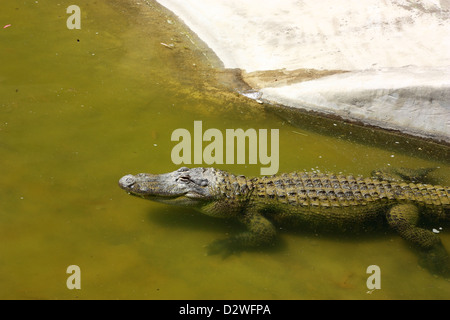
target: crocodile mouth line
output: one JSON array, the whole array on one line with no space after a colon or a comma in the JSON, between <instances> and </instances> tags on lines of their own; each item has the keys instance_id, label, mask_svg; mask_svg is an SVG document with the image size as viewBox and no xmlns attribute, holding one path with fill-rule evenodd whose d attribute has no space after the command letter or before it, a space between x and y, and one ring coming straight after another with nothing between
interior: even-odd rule
<instances>
[{"instance_id":1,"label":"crocodile mouth line","mask_svg":"<svg viewBox=\"0 0 450 320\"><path fill-rule=\"evenodd\" d=\"M140 197L149 199L153 199L160 198L169 200L170 199L174 199L186 196L189 192L186 192L174 194L169 192L160 192L144 187L145 188L140 187L134 188L134 186L130 186L126 187L122 188L127 191L128 194L133 195Z\"/></svg>"},{"instance_id":2,"label":"crocodile mouth line","mask_svg":"<svg viewBox=\"0 0 450 320\"><path fill-rule=\"evenodd\" d=\"M159 199L164 200L175 200L183 198L199 199L203 197L201 194L194 191L188 191L174 194L169 192L161 192L149 189L150 188L143 188L137 187L137 188L133 185L131 186L121 186L121 188L125 190L128 194L138 197L151 200L155 200Z\"/></svg>"}]
</instances>

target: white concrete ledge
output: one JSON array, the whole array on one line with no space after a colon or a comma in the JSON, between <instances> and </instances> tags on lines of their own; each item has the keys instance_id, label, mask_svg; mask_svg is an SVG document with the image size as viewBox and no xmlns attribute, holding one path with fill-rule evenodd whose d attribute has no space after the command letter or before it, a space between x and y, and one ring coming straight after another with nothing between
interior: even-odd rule
<instances>
[{"instance_id":1,"label":"white concrete ledge","mask_svg":"<svg viewBox=\"0 0 450 320\"><path fill-rule=\"evenodd\" d=\"M290 106L336 114L342 117L421 136L450 142L450 85L449 81L450 55L450 0L421 0L417 1L401 0L302 0L245 0L156 0L173 12L215 52L226 68L239 68L247 72L282 69L344 70L349 72L283 86L261 88L262 98Z\"/></svg>"},{"instance_id":2,"label":"white concrete ledge","mask_svg":"<svg viewBox=\"0 0 450 320\"><path fill-rule=\"evenodd\" d=\"M399 130L406 133L418 136L448 141L450 129L450 67L428 68L406 67L408 68L393 68L378 70L352 72L333 75L310 81L302 82L287 86L261 89L263 99L292 107L323 112L340 116L346 119L356 120L389 129Z\"/></svg>"}]
</instances>

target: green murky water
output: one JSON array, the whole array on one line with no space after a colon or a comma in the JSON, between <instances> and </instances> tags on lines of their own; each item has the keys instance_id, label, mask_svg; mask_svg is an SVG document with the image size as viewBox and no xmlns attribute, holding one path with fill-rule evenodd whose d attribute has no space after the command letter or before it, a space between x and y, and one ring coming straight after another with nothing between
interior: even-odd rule
<instances>
[{"instance_id":1,"label":"green murky water","mask_svg":"<svg viewBox=\"0 0 450 320\"><path fill-rule=\"evenodd\" d=\"M367 175L374 168L388 166L440 166L434 175L440 184L450 184L448 149L392 135L375 136L336 121L282 117L251 100L241 97L225 88L237 86L228 73L208 65L215 60L203 51L193 35L187 34L173 17L167 16L153 3L128 5L126 1L76 1L81 9L81 30L69 30L66 25L68 1L24 1L3 1L0 5L0 164L2 169L0 187L0 299L292 299L408 299L417 298L446 299L450 297L450 282L433 276L418 266L416 256L397 235L344 239L306 233L280 232L280 245L272 250L245 253L225 259L205 255L205 245L232 232L237 228L236 224L203 216L195 212L132 198L118 188L117 181L124 174L142 172L169 172L179 167L172 163L170 155L175 142L170 139L172 131L178 128L193 130L194 120L202 120L204 128L280 129L280 172L309 169ZM381 268L381 289L368 294L366 267L375 264ZM79 265L81 272L81 290L69 290L66 285L68 265ZM218 168L248 175L258 175L261 165L222 165ZM444 244L450 249L450 234L444 230L441 234Z\"/></svg>"}]
</instances>

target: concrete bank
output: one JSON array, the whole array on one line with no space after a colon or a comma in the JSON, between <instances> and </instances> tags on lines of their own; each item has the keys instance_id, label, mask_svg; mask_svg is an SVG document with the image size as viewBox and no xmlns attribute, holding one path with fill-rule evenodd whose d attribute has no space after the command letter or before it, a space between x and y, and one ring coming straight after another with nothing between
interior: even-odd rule
<instances>
[{"instance_id":1,"label":"concrete bank","mask_svg":"<svg viewBox=\"0 0 450 320\"><path fill-rule=\"evenodd\" d=\"M241 0L156 0L162 5L173 12L215 52L226 68L238 68L242 70L244 80L259 92L258 99L301 109L312 110L414 135L450 143L450 0L424 0L420 1L398 0L381 1L377 0L307 0L301 1Z\"/></svg>"}]
</instances>

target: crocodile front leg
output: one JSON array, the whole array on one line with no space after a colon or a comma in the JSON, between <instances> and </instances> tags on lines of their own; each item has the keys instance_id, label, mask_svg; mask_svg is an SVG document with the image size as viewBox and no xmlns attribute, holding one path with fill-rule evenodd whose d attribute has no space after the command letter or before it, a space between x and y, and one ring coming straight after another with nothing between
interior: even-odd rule
<instances>
[{"instance_id":1,"label":"crocodile front leg","mask_svg":"<svg viewBox=\"0 0 450 320\"><path fill-rule=\"evenodd\" d=\"M450 258L439 237L431 231L418 227L417 224L419 216L419 210L414 204L400 204L391 208L387 214L387 220L390 226L405 240L414 245L415 248L419 250L420 258L420 264L429 270L433 273L445 276L450 276Z\"/></svg>"},{"instance_id":2,"label":"crocodile front leg","mask_svg":"<svg viewBox=\"0 0 450 320\"><path fill-rule=\"evenodd\" d=\"M273 242L276 235L276 230L272 223L260 214L261 213L251 211L244 214L239 220L247 227L247 231L241 233L226 239L220 239L215 241L208 246L208 254L220 254L225 257L242 250L260 247L268 245Z\"/></svg>"}]
</instances>

